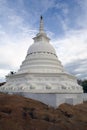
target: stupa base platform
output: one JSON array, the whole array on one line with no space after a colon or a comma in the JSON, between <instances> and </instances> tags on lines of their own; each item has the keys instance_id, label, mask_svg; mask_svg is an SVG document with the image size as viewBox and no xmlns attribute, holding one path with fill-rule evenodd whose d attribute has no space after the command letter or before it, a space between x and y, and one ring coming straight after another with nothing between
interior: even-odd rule
<instances>
[{"instance_id":1,"label":"stupa base platform","mask_svg":"<svg viewBox=\"0 0 87 130\"><path fill-rule=\"evenodd\" d=\"M77 79L73 76L69 74L65 73L48 73L50 74L45 73L41 74L42 73L35 73L37 74L29 73L31 74L27 73L20 74L16 73L18 74L9 75L7 78L7 83L0 88L0 91L5 92L22 92L39 93L83 93L82 87L81 86L77 84Z\"/></svg>"},{"instance_id":2,"label":"stupa base platform","mask_svg":"<svg viewBox=\"0 0 87 130\"><path fill-rule=\"evenodd\" d=\"M62 93L63 94L59 93L61 94L57 93L36 93L22 92L11 92L8 94L16 94L29 98L36 100L37 100L48 105L48 106L52 106L52 107L56 108L61 104L65 103L73 105L79 104L83 103L83 98L82 94L78 93L79 94L75 93L77 94L73 93L75 94L69 93L71 94L64 93L66 94Z\"/></svg>"},{"instance_id":3,"label":"stupa base platform","mask_svg":"<svg viewBox=\"0 0 87 130\"><path fill-rule=\"evenodd\" d=\"M79 104L83 102L82 94L83 92L82 87L77 84L77 81L75 77L66 73L55 73L45 74L47 73L42 74L38 73L39 74L31 74L26 73L22 74L17 74L9 75L8 78L8 82L0 88L0 91L3 92L13 94L23 95L22 96L37 100L42 102L48 105L56 108L57 107L61 104L64 103L73 104L71 105Z\"/></svg>"}]
</instances>

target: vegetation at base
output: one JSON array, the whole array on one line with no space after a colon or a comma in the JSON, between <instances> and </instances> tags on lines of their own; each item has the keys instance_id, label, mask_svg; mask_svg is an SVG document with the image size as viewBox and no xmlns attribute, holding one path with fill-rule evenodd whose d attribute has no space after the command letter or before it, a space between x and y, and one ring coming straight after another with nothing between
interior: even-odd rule
<instances>
[{"instance_id":1,"label":"vegetation at base","mask_svg":"<svg viewBox=\"0 0 87 130\"><path fill-rule=\"evenodd\" d=\"M81 85L83 87L84 93L87 93L87 80L77 80L79 85Z\"/></svg>"},{"instance_id":2,"label":"vegetation at base","mask_svg":"<svg viewBox=\"0 0 87 130\"><path fill-rule=\"evenodd\" d=\"M0 85L1 86L5 84L7 82L1 82Z\"/></svg>"}]
</instances>

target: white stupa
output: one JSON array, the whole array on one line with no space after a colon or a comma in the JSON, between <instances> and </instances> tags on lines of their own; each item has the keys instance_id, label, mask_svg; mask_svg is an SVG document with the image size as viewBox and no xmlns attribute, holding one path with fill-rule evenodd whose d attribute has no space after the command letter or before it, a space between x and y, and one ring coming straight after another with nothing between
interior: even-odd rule
<instances>
[{"instance_id":1,"label":"white stupa","mask_svg":"<svg viewBox=\"0 0 87 130\"><path fill-rule=\"evenodd\" d=\"M74 76L67 73L64 69L56 54L55 50L51 44L49 43L50 39L49 39L44 31L43 20L42 16L41 15L40 22L40 26L39 33L33 38L34 42L29 48L26 57L17 73L12 73L7 76L6 75L7 80L6 84L4 86L0 87L0 91L5 92L12 93L16 93L24 95L24 96L32 98L43 102L47 104L55 107L61 104L62 103L78 104L83 102L82 96L83 90L81 86L77 84L77 80Z\"/></svg>"}]
</instances>

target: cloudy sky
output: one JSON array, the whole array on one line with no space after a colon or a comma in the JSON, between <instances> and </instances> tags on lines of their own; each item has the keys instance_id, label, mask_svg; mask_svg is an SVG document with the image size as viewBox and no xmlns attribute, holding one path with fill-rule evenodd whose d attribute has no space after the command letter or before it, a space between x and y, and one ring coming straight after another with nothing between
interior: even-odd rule
<instances>
[{"instance_id":1,"label":"cloudy sky","mask_svg":"<svg viewBox=\"0 0 87 130\"><path fill-rule=\"evenodd\" d=\"M39 25L39 18L41 14L44 18L44 22L45 30L50 38L51 38L51 43L54 47L56 50L58 57L62 62L66 70L70 73L75 75L79 78L83 79L87 78L87 0L0 0L0 82L5 80L5 75L6 75L11 71L17 71L19 68L27 53L27 51L29 47L33 42L32 38L35 36L38 31Z\"/></svg>"}]
</instances>

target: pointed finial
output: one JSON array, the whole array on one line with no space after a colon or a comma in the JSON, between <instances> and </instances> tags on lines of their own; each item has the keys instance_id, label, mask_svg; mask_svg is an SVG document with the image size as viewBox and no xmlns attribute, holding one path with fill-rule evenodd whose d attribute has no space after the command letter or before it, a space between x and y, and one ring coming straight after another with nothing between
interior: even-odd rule
<instances>
[{"instance_id":1,"label":"pointed finial","mask_svg":"<svg viewBox=\"0 0 87 130\"><path fill-rule=\"evenodd\" d=\"M41 18L40 16L41 20L43 19L42 15Z\"/></svg>"},{"instance_id":2,"label":"pointed finial","mask_svg":"<svg viewBox=\"0 0 87 130\"><path fill-rule=\"evenodd\" d=\"M40 20L40 24L39 33L44 33L44 26L43 21L43 17L41 15Z\"/></svg>"}]
</instances>

